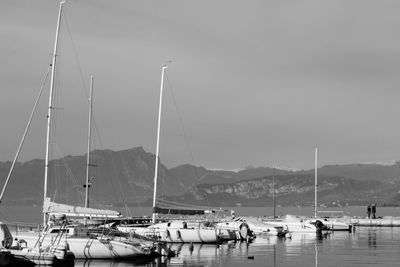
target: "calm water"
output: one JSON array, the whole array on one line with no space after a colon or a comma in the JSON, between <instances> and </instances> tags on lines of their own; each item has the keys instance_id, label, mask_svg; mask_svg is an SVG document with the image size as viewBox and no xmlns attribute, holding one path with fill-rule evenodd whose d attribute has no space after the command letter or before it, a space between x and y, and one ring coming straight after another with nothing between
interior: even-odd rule
<instances>
[{"instance_id":1,"label":"calm water","mask_svg":"<svg viewBox=\"0 0 400 267\"><path fill-rule=\"evenodd\" d=\"M354 233L336 232L324 235L308 234L293 234L291 239L272 237L257 237L254 242L249 244L234 242L217 245L196 244L192 247L187 244L173 244L170 248L178 252L177 256L172 258L159 258L148 261L113 262L107 261L76 261L74 266L209 266L245 266L250 264L254 266L280 266L284 267L315 266L400 266L400 228L379 228L357 227ZM0 211L1 220L6 221L33 222L40 222L40 208L24 207L2 207ZM272 208L254 208L236 207L236 216L272 216ZM277 208L277 214L313 215L313 207ZM347 207L344 211L345 216L365 216L365 207ZM400 216L399 208L388 208L378 207L378 216ZM138 215L149 214L150 208L142 213L138 211L132 214Z\"/></svg>"},{"instance_id":2,"label":"calm water","mask_svg":"<svg viewBox=\"0 0 400 267\"><path fill-rule=\"evenodd\" d=\"M399 266L400 258L400 228L357 228L355 233L336 232L324 235L308 234L293 234L291 239L271 237L267 238L258 238L251 244L236 242L217 245L196 244L191 248L189 244L175 244L170 247L178 252L178 256L171 258L160 258L147 262L135 262L77 261L74 266L202 266L244 266L248 265L255 266L279 266L283 267L316 266L321 266L325 267L334 266Z\"/></svg>"}]
</instances>

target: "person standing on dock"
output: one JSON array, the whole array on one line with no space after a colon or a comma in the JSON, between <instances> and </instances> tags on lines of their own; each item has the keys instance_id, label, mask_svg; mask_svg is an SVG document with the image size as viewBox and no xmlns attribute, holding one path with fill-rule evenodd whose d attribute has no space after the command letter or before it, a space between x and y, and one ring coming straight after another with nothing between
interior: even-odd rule
<instances>
[{"instance_id":1,"label":"person standing on dock","mask_svg":"<svg viewBox=\"0 0 400 267\"><path fill-rule=\"evenodd\" d=\"M367 208L367 216L369 220L371 216L371 205L368 205Z\"/></svg>"},{"instance_id":2,"label":"person standing on dock","mask_svg":"<svg viewBox=\"0 0 400 267\"><path fill-rule=\"evenodd\" d=\"M371 208L372 214L372 219L376 219L376 204L373 204Z\"/></svg>"}]
</instances>

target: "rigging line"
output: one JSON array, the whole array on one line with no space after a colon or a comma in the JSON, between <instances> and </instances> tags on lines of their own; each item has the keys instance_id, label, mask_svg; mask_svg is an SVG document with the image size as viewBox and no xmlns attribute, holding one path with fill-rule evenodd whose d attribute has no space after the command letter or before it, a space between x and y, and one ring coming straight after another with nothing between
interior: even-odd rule
<instances>
[{"instance_id":1,"label":"rigging line","mask_svg":"<svg viewBox=\"0 0 400 267\"><path fill-rule=\"evenodd\" d=\"M114 161L107 157L107 155L106 151L102 150L101 153L103 154L103 158L105 159L106 168L108 173L108 177L113 177L114 175L112 174L118 175L118 171L116 171L117 169L115 165L116 165ZM114 202L115 200L116 191L113 182L112 184L112 179L106 179L106 180L110 182L111 186L112 194ZM104 174L107 175L107 173ZM111 169L112 167L112 171ZM105 177L107 178L107 176ZM111 173L112 172L114 173Z\"/></svg>"},{"instance_id":2,"label":"rigging line","mask_svg":"<svg viewBox=\"0 0 400 267\"><path fill-rule=\"evenodd\" d=\"M126 217L133 217L133 214L131 210L127 204L126 199L124 199L123 202L124 208L125 206L125 211Z\"/></svg>"},{"instance_id":3,"label":"rigging line","mask_svg":"<svg viewBox=\"0 0 400 267\"><path fill-rule=\"evenodd\" d=\"M54 144L56 143L58 123L58 119L59 115L58 112L59 102L60 102L59 98L60 93L59 90L61 87L61 66L62 58L60 53L59 53L55 56L57 56L57 62L58 62L55 66L55 83L54 88L57 88L57 90L53 90L53 103L51 108L52 108L53 119L52 119L50 131L51 131L51 136L52 136L50 150L49 165L51 165L50 160L55 159L56 152L54 148ZM57 45L58 47L57 51L61 51L62 39L62 34L60 34L59 37L59 41ZM50 170L55 177L57 177L56 174L57 170L54 169L54 168L50 169ZM55 183L59 182L56 179ZM60 30L62 26L63 25L60 25Z\"/></svg>"},{"instance_id":4,"label":"rigging line","mask_svg":"<svg viewBox=\"0 0 400 267\"><path fill-rule=\"evenodd\" d=\"M167 72L165 76L166 78L167 84L172 97L173 102L176 110L179 121L183 132L186 144L189 151L190 156L192 161L195 166L195 170L197 178L197 180L200 180L200 176L198 168L191 149L188 137L186 131L184 127L183 121L178 108L177 102L174 95L173 90L173 89L169 80L168 77ZM208 199L209 198L206 198L207 204L210 205Z\"/></svg>"},{"instance_id":5,"label":"rigging line","mask_svg":"<svg viewBox=\"0 0 400 267\"><path fill-rule=\"evenodd\" d=\"M172 98L177 114L180 124L181 128L183 132L186 144L189 151L190 156L192 161L195 166L197 166L197 165L192 152L187 134L184 126L182 117L181 117L180 113L175 96L170 81L169 81L167 73L165 74L169 90L171 94Z\"/></svg>"},{"instance_id":6,"label":"rigging line","mask_svg":"<svg viewBox=\"0 0 400 267\"><path fill-rule=\"evenodd\" d=\"M107 207L99 202L95 199L93 197L89 196L92 209L93 208L101 208L106 209ZM81 198L82 202L84 202L85 196L85 192L77 190L77 192Z\"/></svg>"},{"instance_id":7,"label":"rigging line","mask_svg":"<svg viewBox=\"0 0 400 267\"><path fill-rule=\"evenodd\" d=\"M189 207L205 209L209 209L209 207L203 206L192 205L188 204L174 202L170 201L162 200L158 202L160 202L165 203L170 205L174 205L178 207Z\"/></svg>"},{"instance_id":8,"label":"rigging line","mask_svg":"<svg viewBox=\"0 0 400 267\"><path fill-rule=\"evenodd\" d=\"M127 213L129 208L129 214L132 214L132 212L127 204L127 198L125 194L125 192L121 187L122 195L123 199L122 199L125 206ZM121 161L124 167L125 170L126 168L126 173L129 174L129 169L125 167L128 166L129 168L129 166L124 159L120 153L120 155ZM134 185L133 185L130 183L128 183L129 187L131 190L131 195L133 192L133 195L137 195L137 190ZM142 210L143 210L142 206L139 201L134 201L136 202L136 206ZM120 186L122 187L121 181L119 179ZM130 178L128 174L127 176L128 180Z\"/></svg>"},{"instance_id":9,"label":"rigging line","mask_svg":"<svg viewBox=\"0 0 400 267\"><path fill-rule=\"evenodd\" d=\"M54 165L59 166L63 166L65 169L65 174L67 179L65 179L66 182L71 181L72 183L71 189L75 186L81 186L81 183L79 183L78 178L74 174L67 161L65 156L62 152L59 146L58 147L57 143L55 147L57 151L60 158L59 160L54 160L59 162ZM66 192L66 198L68 202L69 192L69 191ZM77 189L76 191L79 196L80 193L79 189L78 191ZM84 202L84 198L80 198L81 202ZM66 187L67 191L69 188L67 183ZM58 174L57 177L60 177Z\"/></svg>"},{"instance_id":10,"label":"rigging line","mask_svg":"<svg viewBox=\"0 0 400 267\"><path fill-rule=\"evenodd\" d=\"M68 179L66 180L71 180L76 187L80 188L81 186L81 185L76 177L73 173L72 170L67 163L67 162L64 156L61 160L66 170L66 174ZM80 198L79 197L80 202L84 203L84 199L85 193L78 189L76 189L76 193ZM97 201L96 199L90 198L91 203L101 207L103 208L106 206L104 206ZM57 146L59 153L61 153L59 147ZM66 196L68 199L68 192ZM73 188L74 188L74 186L70 187Z\"/></svg>"},{"instance_id":11,"label":"rigging line","mask_svg":"<svg viewBox=\"0 0 400 267\"><path fill-rule=\"evenodd\" d=\"M100 144L100 148L103 149L104 149L104 147L100 133L97 123L96 124L95 114L92 114L92 125L94 129L95 135L96 135L98 140L96 141Z\"/></svg>"},{"instance_id":12,"label":"rigging line","mask_svg":"<svg viewBox=\"0 0 400 267\"><path fill-rule=\"evenodd\" d=\"M183 206L169 204L167 205L162 205L162 208L166 208L179 209L183 209L196 210L200 209L204 210L208 210L212 208L208 207L200 206Z\"/></svg>"},{"instance_id":13,"label":"rigging line","mask_svg":"<svg viewBox=\"0 0 400 267\"><path fill-rule=\"evenodd\" d=\"M129 170L128 170L126 162L123 157L121 152L118 153L118 154L120 161L122 165L122 169L121 167L122 171L123 169L122 176L124 176L124 173L129 179ZM122 201L123 203L125 198L126 199L125 193L123 189L125 188L122 186L121 179L118 178L117 180L120 190L120 191L122 195ZM115 199L116 202L119 202L117 201L119 200Z\"/></svg>"},{"instance_id":14,"label":"rigging line","mask_svg":"<svg viewBox=\"0 0 400 267\"><path fill-rule=\"evenodd\" d=\"M88 88L85 81L83 72L79 59L75 43L72 37L71 29L69 24L68 21L66 13L63 17L63 18L65 22L69 37L70 37L71 42L75 59L77 63L80 75L80 77L87 100L90 101L89 98ZM93 113L92 115L92 123L95 130L96 134L99 139L99 140L100 145L103 149L104 147L102 143L97 124Z\"/></svg>"},{"instance_id":15,"label":"rigging line","mask_svg":"<svg viewBox=\"0 0 400 267\"><path fill-rule=\"evenodd\" d=\"M63 16L69 36L71 41L75 59L77 63L80 75L81 80L84 90L87 99L89 99L88 86L87 88L86 84L81 66L78 56L75 44L73 39L68 21L67 16L65 13L64 16Z\"/></svg>"},{"instance_id":16,"label":"rigging line","mask_svg":"<svg viewBox=\"0 0 400 267\"><path fill-rule=\"evenodd\" d=\"M92 114L92 125L94 129L94 135L96 135L96 138L93 138L95 143L96 142L100 144L101 145L92 145L95 147L100 147L100 153L102 153L105 160L105 166L107 171L110 177L111 176L112 177L111 173L109 160L105 157L107 157L107 155L104 151L104 147L101 135L100 136L100 132L95 116L95 114ZM111 187L113 192L113 198L115 202L115 190L114 185L110 179L105 179L111 183ZM94 168L96 175L97 173L98 168ZM99 206L103 206L98 202L97 200L97 203ZM95 200L91 198L90 200L92 201Z\"/></svg>"},{"instance_id":17,"label":"rigging line","mask_svg":"<svg viewBox=\"0 0 400 267\"><path fill-rule=\"evenodd\" d=\"M2 200L4 195L5 190L7 186L16 163L25 140L25 138L30 128L31 123L37 107L44 88L46 82L48 78L49 74L51 70L51 66L50 65L44 79L38 95L35 102L33 109L31 113L27 124L19 146L16 153L15 157L9 172L2 190L0 197L0 204Z\"/></svg>"},{"instance_id":18,"label":"rigging line","mask_svg":"<svg viewBox=\"0 0 400 267\"><path fill-rule=\"evenodd\" d=\"M192 206L194 205L181 203L165 200L160 200L159 202L165 203L168 204L178 204L180 206Z\"/></svg>"}]
</instances>

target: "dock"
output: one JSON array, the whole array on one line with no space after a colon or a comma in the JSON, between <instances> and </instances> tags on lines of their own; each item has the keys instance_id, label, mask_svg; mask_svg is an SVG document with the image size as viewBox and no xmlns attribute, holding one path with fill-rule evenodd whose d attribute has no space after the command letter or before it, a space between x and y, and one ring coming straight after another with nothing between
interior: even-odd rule
<instances>
[{"instance_id":1,"label":"dock","mask_svg":"<svg viewBox=\"0 0 400 267\"><path fill-rule=\"evenodd\" d=\"M369 227L400 227L400 217L384 217L382 218L373 219L363 218L354 218L348 219L348 223L352 224L356 226Z\"/></svg>"}]
</instances>

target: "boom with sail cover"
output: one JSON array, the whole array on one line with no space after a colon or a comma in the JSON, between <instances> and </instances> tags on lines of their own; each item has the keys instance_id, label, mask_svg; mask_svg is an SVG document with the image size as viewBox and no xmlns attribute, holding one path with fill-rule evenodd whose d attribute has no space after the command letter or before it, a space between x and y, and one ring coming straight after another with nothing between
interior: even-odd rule
<instances>
[{"instance_id":1,"label":"boom with sail cover","mask_svg":"<svg viewBox=\"0 0 400 267\"><path fill-rule=\"evenodd\" d=\"M66 216L77 217L86 217L109 218L117 218L121 217L121 213L116 211L103 209L86 208L86 207L67 205L54 202L51 201L50 198L46 198L43 205L43 213L51 215L54 214L65 214Z\"/></svg>"},{"instance_id":2,"label":"boom with sail cover","mask_svg":"<svg viewBox=\"0 0 400 267\"><path fill-rule=\"evenodd\" d=\"M208 213L210 213L211 212L206 210L192 209L181 209L167 208L163 208L155 206L154 208L153 206L153 213L160 214L171 214L190 215L202 215Z\"/></svg>"}]
</instances>

